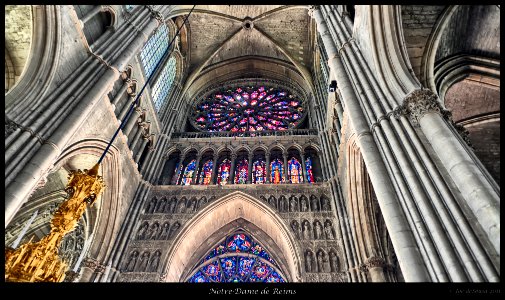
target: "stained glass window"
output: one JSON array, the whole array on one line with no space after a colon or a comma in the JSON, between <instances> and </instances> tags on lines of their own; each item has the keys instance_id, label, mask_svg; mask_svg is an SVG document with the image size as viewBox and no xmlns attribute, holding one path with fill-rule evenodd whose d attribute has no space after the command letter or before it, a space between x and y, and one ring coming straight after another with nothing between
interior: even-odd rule
<instances>
[{"instance_id":1,"label":"stained glass window","mask_svg":"<svg viewBox=\"0 0 505 300\"><path fill-rule=\"evenodd\" d=\"M224 159L222 163L221 163L219 167L218 172L219 175L217 180L217 184L225 185L227 182L230 175L230 173L231 163L229 159Z\"/></svg>"},{"instance_id":2,"label":"stained glass window","mask_svg":"<svg viewBox=\"0 0 505 300\"><path fill-rule=\"evenodd\" d=\"M262 184L266 182L266 165L265 161L261 160L256 160L253 164L253 175L252 180L254 184Z\"/></svg>"},{"instance_id":3,"label":"stained glass window","mask_svg":"<svg viewBox=\"0 0 505 300\"><path fill-rule=\"evenodd\" d=\"M305 161L305 165L307 174L307 180L309 183L313 183L315 182L312 169L312 161L310 157L307 157Z\"/></svg>"},{"instance_id":4,"label":"stained glass window","mask_svg":"<svg viewBox=\"0 0 505 300\"><path fill-rule=\"evenodd\" d=\"M247 183L248 173L248 160L246 159L242 159L237 162L235 174L234 183L237 184L243 184Z\"/></svg>"},{"instance_id":5,"label":"stained glass window","mask_svg":"<svg viewBox=\"0 0 505 300\"><path fill-rule=\"evenodd\" d=\"M209 159L208 161L204 163L200 172L200 179L199 184L202 185L209 185L211 182L212 173L213 165L213 161Z\"/></svg>"},{"instance_id":6,"label":"stained glass window","mask_svg":"<svg viewBox=\"0 0 505 300\"><path fill-rule=\"evenodd\" d=\"M255 241L247 234L243 232L238 232L228 237L213 249L209 253L192 272L193 275L188 279L188 282L286 282L277 264L260 244Z\"/></svg>"},{"instance_id":7,"label":"stained glass window","mask_svg":"<svg viewBox=\"0 0 505 300\"><path fill-rule=\"evenodd\" d=\"M195 172L196 165L196 161L194 159L190 161L186 167L182 178L181 185L190 185Z\"/></svg>"},{"instance_id":8,"label":"stained glass window","mask_svg":"<svg viewBox=\"0 0 505 300\"><path fill-rule=\"evenodd\" d=\"M296 158L292 157L288 162L288 174L290 182L291 183L302 183L303 181L303 176L301 164L299 162Z\"/></svg>"},{"instance_id":9,"label":"stained glass window","mask_svg":"<svg viewBox=\"0 0 505 300\"><path fill-rule=\"evenodd\" d=\"M227 131L238 132L272 130L285 130L295 127L300 124L305 112L302 102L299 98L284 90L276 88L263 86L249 86L229 89L214 93L206 98L197 105L192 117L192 121L199 130L212 132L219 131Z\"/></svg>"},{"instance_id":10,"label":"stained glass window","mask_svg":"<svg viewBox=\"0 0 505 300\"><path fill-rule=\"evenodd\" d=\"M158 78L152 88L152 97L156 111L159 111L166 100L172 86L176 73L176 59L172 55L164 67Z\"/></svg>"},{"instance_id":11,"label":"stained glass window","mask_svg":"<svg viewBox=\"0 0 505 300\"><path fill-rule=\"evenodd\" d=\"M276 159L272 161L270 166L271 174L271 181L272 183L277 184L283 182L284 182L283 173L283 164L280 159Z\"/></svg>"},{"instance_id":12,"label":"stained glass window","mask_svg":"<svg viewBox=\"0 0 505 300\"><path fill-rule=\"evenodd\" d=\"M146 76L146 80L153 73L154 69L165 52L168 47L169 42L168 39L168 30L166 25L162 24L158 29L154 35L149 39L142 49L140 55L140 60L142 64Z\"/></svg>"}]
</instances>

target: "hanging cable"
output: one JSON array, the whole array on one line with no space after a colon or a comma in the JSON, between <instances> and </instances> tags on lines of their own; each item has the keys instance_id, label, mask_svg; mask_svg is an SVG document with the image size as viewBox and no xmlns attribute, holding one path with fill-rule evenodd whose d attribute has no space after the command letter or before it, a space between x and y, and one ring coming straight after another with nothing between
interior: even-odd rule
<instances>
[{"instance_id":1,"label":"hanging cable","mask_svg":"<svg viewBox=\"0 0 505 300\"><path fill-rule=\"evenodd\" d=\"M191 14L196 5L193 5L189 13L185 18L183 23L178 29L176 33L170 42L165 52L162 57L158 62L153 71L146 81L142 87L135 100L131 105L128 112L122 120L120 125L116 131L105 149L98 162L99 165L103 159L117 136L120 130L125 126L126 122L132 114L134 108L138 103L138 101L147 85L155 75L156 71L165 60L171 53L171 46L175 39L178 35L181 29L185 24L187 20Z\"/></svg>"}]
</instances>

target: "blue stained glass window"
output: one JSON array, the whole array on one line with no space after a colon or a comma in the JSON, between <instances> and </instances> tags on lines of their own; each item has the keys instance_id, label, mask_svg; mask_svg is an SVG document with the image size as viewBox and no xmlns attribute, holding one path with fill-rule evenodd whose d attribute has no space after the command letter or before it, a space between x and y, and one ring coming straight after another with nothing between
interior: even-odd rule
<instances>
[{"instance_id":1,"label":"blue stained glass window","mask_svg":"<svg viewBox=\"0 0 505 300\"><path fill-rule=\"evenodd\" d=\"M218 177L217 184L225 185L230 175L231 161L228 159L224 159L222 163L220 165L218 171Z\"/></svg>"},{"instance_id":2,"label":"blue stained glass window","mask_svg":"<svg viewBox=\"0 0 505 300\"><path fill-rule=\"evenodd\" d=\"M213 166L213 162L212 160L208 160L203 166L201 171L200 174L200 180L199 184L202 185L209 185L211 182L212 172Z\"/></svg>"},{"instance_id":3,"label":"blue stained glass window","mask_svg":"<svg viewBox=\"0 0 505 300\"><path fill-rule=\"evenodd\" d=\"M299 183L303 182L303 176L301 164L299 162L296 158L292 157L288 162L288 176L291 184L292 183Z\"/></svg>"},{"instance_id":4,"label":"blue stained glass window","mask_svg":"<svg viewBox=\"0 0 505 300\"><path fill-rule=\"evenodd\" d=\"M285 282L277 264L270 256L265 249L247 234L243 232L238 232L228 237L221 243L211 250L207 256L201 260L199 265L194 269L193 274L188 280L188 282Z\"/></svg>"},{"instance_id":5,"label":"blue stained glass window","mask_svg":"<svg viewBox=\"0 0 505 300\"><path fill-rule=\"evenodd\" d=\"M265 161L262 160L258 160L253 163L253 174L252 179L254 184L262 184L266 182L266 165Z\"/></svg>"},{"instance_id":6,"label":"blue stained glass window","mask_svg":"<svg viewBox=\"0 0 505 300\"><path fill-rule=\"evenodd\" d=\"M166 25L162 24L158 29L154 35L149 39L142 49L140 55L140 60L142 64L146 76L146 80L153 73L154 69L160 60L167 49L169 44L168 37L168 30Z\"/></svg>"},{"instance_id":7,"label":"blue stained glass window","mask_svg":"<svg viewBox=\"0 0 505 300\"><path fill-rule=\"evenodd\" d=\"M182 178L181 185L190 185L195 172L196 162L194 159L190 161L186 167Z\"/></svg>"},{"instance_id":8,"label":"blue stained glass window","mask_svg":"<svg viewBox=\"0 0 505 300\"><path fill-rule=\"evenodd\" d=\"M243 184L247 183L248 173L248 161L247 159L243 159L239 161L238 162L236 168L234 182L236 184Z\"/></svg>"},{"instance_id":9,"label":"blue stained glass window","mask_svg":"<svg viewBox=\"0 0 505 300\"><path fill-rule=\"evenodd\" d=\"M279 160L281 159L275 159L275 160L271 162L270 171L271 169L271 182L275 184L280 184L278 183L284 182L283 173L283 163Z\"/></svg>"},{"instance_id":10,"label":"blue stained glass window","mask_svg":"<svg viewBox=\"0 0 505 300\"><path fill-rule=\"evenodd\" d=\"M172 55L164 67L158 78L152 88L152 97L156 111L160 111L161 108L165 102L171 89L176 73L176 59Z\"/></svg>"},{"instance_id":11,"label":"blue stained glass window","mask_svg":"<svg viewBox=\"0 0 505 300\"><path fill-rule=\"evenodd\" d=\"M307 157L305 163L306 170L307 174L307 181L310 183L314 183L315 180L314 179L312 168L312 161L310 157Z\"/></svg>"}]
</instances>

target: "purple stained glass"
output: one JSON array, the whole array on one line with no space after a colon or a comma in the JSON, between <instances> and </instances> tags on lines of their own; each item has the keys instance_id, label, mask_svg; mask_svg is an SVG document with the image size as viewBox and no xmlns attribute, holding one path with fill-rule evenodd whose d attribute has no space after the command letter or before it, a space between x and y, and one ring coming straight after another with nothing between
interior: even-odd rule
<instances>
[{"instance_id":1,"label":"purple stained glass","mask_svg":"<svg viewBox=\"0 0 505 300\"><path fill-rule=\"evenodd\" d=\"M197 104L193 114L192 120L199 130L212 132L221 131L243 132L248 131L271 130L286 130L298 126L305 111L301 100L286 91L272 88L265 88L263 85L258 87L248 87L238 88L234 90L229 89L225 91L216 92Z\"/></svg>"}]
</instances>

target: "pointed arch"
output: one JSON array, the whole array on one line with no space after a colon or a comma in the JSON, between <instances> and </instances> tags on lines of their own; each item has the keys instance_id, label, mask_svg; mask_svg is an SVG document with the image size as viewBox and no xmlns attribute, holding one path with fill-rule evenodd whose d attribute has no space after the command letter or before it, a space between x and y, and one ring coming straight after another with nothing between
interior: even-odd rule
<instances>
[{"instance_id":1,"label":"pointed arch","mask_svg":"<svg viewBox=\"0 0 505 300\"><path fill-rule=\"evenodd\" d=\"M169 282L177 282L182 281L192 265L191 257L186 254L201 247L206 242L205 238L209 237L220 229L229 224L240 219L256 226L268 236L279 250L280 263L285 269L286 281L301 281L301 270L300 266L301 258L296 249L296 243L290 231L279 216L265 203L247 194L237 191L213 202L190 219L178 233L175 238L174 242L168 252L164 268L167 275L165 280Z\"/></svg>"}]
</instances>

